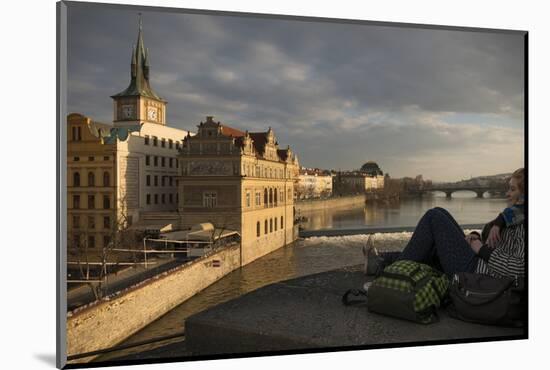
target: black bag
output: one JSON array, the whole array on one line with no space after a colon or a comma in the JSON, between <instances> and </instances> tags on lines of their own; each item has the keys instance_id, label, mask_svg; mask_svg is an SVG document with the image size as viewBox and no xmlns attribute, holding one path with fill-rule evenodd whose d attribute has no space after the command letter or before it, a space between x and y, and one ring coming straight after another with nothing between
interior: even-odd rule
<instances>
[{"instance_id":1,"label":"black bag","mask_svg":"<svg viewBox=\"0 0 550 370\"><path fill-rule=\"evenodd\" d=\"M498 278L487 275L463 272L454 275L449 289L450 303L447 309L449 315L460 320L484 324L515 327L521 327L525 325L527 313L527 301L524 278Z\"/></svg>"}]
</instances>

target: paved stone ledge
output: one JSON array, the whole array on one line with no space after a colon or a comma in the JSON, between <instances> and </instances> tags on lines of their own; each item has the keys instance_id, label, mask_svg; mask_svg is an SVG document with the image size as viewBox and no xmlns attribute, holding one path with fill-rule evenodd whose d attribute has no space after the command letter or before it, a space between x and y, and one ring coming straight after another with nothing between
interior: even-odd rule
<instances>
[{"instance_id":1,"label":"paved stone ledge","mask_svg":"<svg viewBox=\"0 0 550 370\"><path fill-rule=\"evenodd\" d=\"M449 317L441 309L440 322L429 325L424 325L388 317L368 312L366 305L344 306L341 302L342 294L348 289L361 287L365 281L360 265L290 280L273 284L189 317L186 321L186 353L194 355L208 355L265 351L292 350L363 345L394 344L423 341L454 340L476 338L498 338L524 335L523 329L497 327L466 323Z\"/></svg>"}]
</instances>

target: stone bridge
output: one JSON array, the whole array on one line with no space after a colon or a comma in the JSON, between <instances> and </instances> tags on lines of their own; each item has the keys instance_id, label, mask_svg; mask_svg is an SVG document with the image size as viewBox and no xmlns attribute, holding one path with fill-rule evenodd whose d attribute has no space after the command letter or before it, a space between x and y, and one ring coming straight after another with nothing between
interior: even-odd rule
<instances>
[{"instance_id":1,"label":"stone bridge","mask_svg":"<svg viewBox=\"0 0 550 370\"><path fill-rule=\"evenodd\" d=\"M439 185L435 184L430 187L422 189L422 192L432 192L437 191L444 192L447 198L451 198L453 193L457 191L470 191L475 192L478 198L483 198L483 196L486 192L490 192L492 194L504 195L506 191L505 187L499 186L489 186L471 185L467 184L463 185L453 184L452 185L442 184Z\"/></svg>"}]
</instances>

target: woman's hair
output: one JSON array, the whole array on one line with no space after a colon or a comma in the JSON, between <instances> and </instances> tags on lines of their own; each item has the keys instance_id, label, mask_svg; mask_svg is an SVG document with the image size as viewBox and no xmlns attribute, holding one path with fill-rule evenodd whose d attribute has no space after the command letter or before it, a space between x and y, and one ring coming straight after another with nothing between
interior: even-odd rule
<instances>
[{"instance_id":1,"label":"woman's hair","mask_svg":"<svg viewBox=\"0 0 550 370\"><path fill-rule=\"evenodd\" d=\"M520 168L520 169L515 170L511 177L516 179L518 181L518 185L519 189L522 193L525 193L524 188L524 168Z\"/></svg>"}]
</instances>

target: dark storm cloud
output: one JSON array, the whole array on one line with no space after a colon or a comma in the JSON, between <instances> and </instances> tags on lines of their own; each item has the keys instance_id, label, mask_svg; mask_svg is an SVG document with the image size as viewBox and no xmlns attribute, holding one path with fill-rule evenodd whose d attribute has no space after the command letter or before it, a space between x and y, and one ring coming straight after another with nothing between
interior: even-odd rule
<instances>
[{"instance_id":1,"label":"dark storm cloud","mask_svg":"<svg viewBox=\"0 0 550 370\"><path fill-rule=\"evenodd\" d=\"M150 50L152 87L168 101L168 123L174 126L191 130L207 114L240 128L254 130L273 127L282 144L291 144L299 154L303 165L340 168L356 168L366 159L378 160L383 168L398 175L408 175L416 157L417 165L431 155L456 161L458 147L462 163L474 163L474 156L488 149L504 150L503 136L507 145L522 145L523 125L523 44L522 35L374 26L222 16L174 14L143 11L144 42ZM72 5L69 9L69 103L70 111L78 111L104 121L112 120L112 103L109 96L122 90L128 85L130 55L137 33L137 11L111 10ZM490 151L482 173L492 173L500 153ZM445 122L451 112L455 118L463 114L476 121L465 124ZM522 163L523 148L516 148L510 162ZM448 167L437 176L454 176Z\"/></svg>"}]
</instances>

